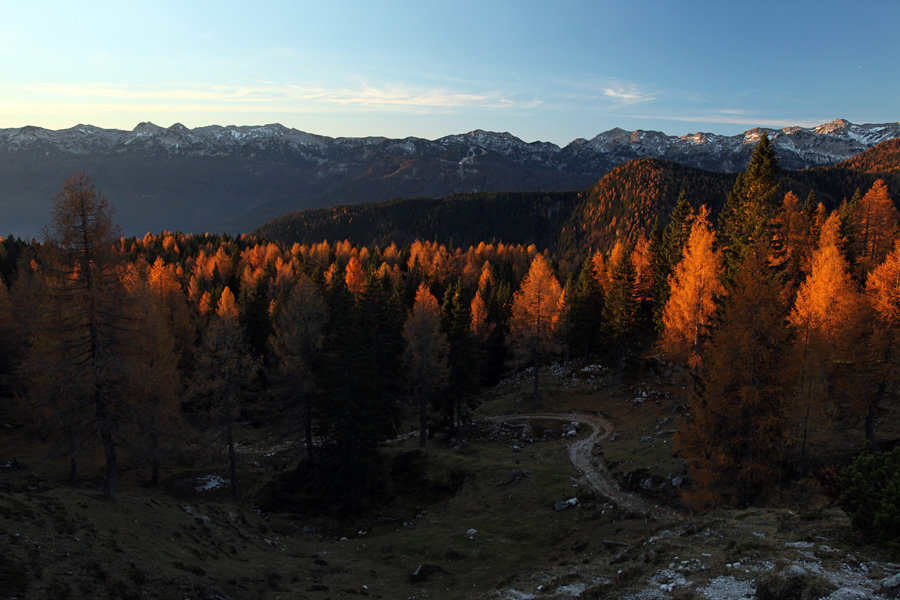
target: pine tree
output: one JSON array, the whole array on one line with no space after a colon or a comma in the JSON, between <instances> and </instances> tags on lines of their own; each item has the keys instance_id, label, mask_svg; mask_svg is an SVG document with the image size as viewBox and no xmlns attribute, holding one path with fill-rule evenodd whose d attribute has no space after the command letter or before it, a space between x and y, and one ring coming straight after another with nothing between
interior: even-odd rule
<instances>
[{"instance_id":1,"label":"pine tree","mask_svg":"<svg viewBox=\"0 0 900 600\"><path fill-rule=\"evenodd\" d=\"M592 272L593 258L589 255L583 261L574 284L566 295L568 340L570 347L576 355L587 355L595 350L599 341L603 299L600 288Z\"/></svg>"},{"instance_id":2,"label":"pine tree","mask_svg":"<svg viewBox=\"0 0 900 600\"><path fill-rule=\"evenodd\" d=\"M630 345L638 322L638 302L635 291L636 274L631 258L631 253L627 247L622 246L622 251L611 255L608 267L608 286L602 313L603 329L613 348L617 367L617 375L619 383L624 382L624 372Z\"/></svg>"},{"instance_id":3,"label":"pine tree","mask_svg":"<svg viewBox=\"0 0 900 600\"><path fill-rule=\"evenodd\" d=\"M690 234L693 215L693 209L687 200L686 194L683 189L670 215L669 221L664 231L660 233L656 243L651 235L652 260L654 277L652 296L653 308L653 323L660 334L664 329L663 312L668 301L670 292L669 283L669 278L674 268L681 260L684 247L687 243Z\"/></svg>"},{"instance_id":4,"label":"pine tree","mask_svg":"<svg viewBox=\"0 0 900 600\"><path fill-rule=\"evenodd\" d=\"M739 175L721 213L717 233L718 244L723 251L725 266L724 278L728 282L733 281L749 251L760 240L765 240L766 244L771 244L773 237L771 221L779 206L777 175L779 171L778 162L768 138L767 132L763 132L745 171Z\"/></svg>"},{"instance_id":5,"label":"pine tree","mask_svg":"<svg viewBox=\"0 0 900 600\"><path fill-rule=\"evenodd\" d=\"M451 370L447 397L440 403L451 428L456 429L462 422L463 407L471 404L470 393L471 388L476 385L479 378L479 349L473 331L472 303L466 300L465 291L461 280L457 279L455 284L448 287L442 309L442 328L447 335L450 346L449 362Z\"/></svg>"}]
</instances>

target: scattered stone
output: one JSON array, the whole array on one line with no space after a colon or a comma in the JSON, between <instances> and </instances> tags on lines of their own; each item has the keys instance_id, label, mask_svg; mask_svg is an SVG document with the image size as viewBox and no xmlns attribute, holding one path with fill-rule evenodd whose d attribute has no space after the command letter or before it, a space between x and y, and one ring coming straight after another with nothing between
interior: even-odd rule
<instances>
[{"instance_id":1,"label":"scattered stone","mask_svg":"<svg viewBox=\"0 0 900 600\"><path fill-rule=\"evenodd\" d=\"M569 508L576 507L579 503L577 498L573 497L566 501L559 501L554 504L554 509L557 511L565 510Z\"/></svg>"},{"instance_id":2,"label":"scattered stone","mask_svg":"<svg viewBox=\"0 0 900 600\"><path fill-rule=\"evenodd\" d=\"M869 594L863 591L851 588L840 588L826 597L826 600L864 600L870 597Z\"/></svg>"},{"instance_id":3,"label":"scattered stone","mask_svg":"<svg viewBox=\"0 0 900 600\"><path fill-rule=\"evenodd\" d=\"M466 531L466 533L467 535L472 536L476 534L477 532L477 530L473 528L471 528Z\"/></svg>"},{"instance_id":4,"label":"scattered stone","mask_svg":"<svg viewBox=\"0 0 900 600\"><path fill-rule=\"evenodd\" d=\"M900 573L899 573L892 576L882 579L880 583L880 587L884 590L900 588Z\"/></svg>"},{"instance_id":5,"label":"scattered stone","mask_svg":"<svg viewBox=\"0 0 900 600\"><path fill-rule=\"evenodd\" d=\"M438 565L428 564L420 564L416 569L409 577L411 583L416 584L424 582L437 575L450 575L447 571Z\"/></svg>"}]
</instances>

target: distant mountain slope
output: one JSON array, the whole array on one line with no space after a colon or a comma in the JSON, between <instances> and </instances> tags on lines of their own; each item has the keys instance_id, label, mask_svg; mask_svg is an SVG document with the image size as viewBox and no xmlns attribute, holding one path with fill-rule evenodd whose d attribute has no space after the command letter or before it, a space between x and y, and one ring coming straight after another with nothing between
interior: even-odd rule
<instances>
[{"instance_id":1,"label":"distant mountain slope","mask_svg":"<svg viewBox=\"0 0 900 600\"><path fill-rule=\"evenodd\" d=\"M648 232L656 218L664 225L682 190L695 208L705 203L711 209L713 216L717 216L734 184L736 174L711 172L653 159L641 159L624 164L611 171L585 193L561 231L557 251L563 257L575 255L585 248L609 248L617 238L632 239L641 231ZM782 169L779 178L781 195L793 191L802 201L815 189L817 201L831 211L858 189L865 193L878 178L884 179L895 203L900 207L900 140L888 140L856 157L831 167L799 170Z\"/></svg>"},{"instance_id":2,"label":"distant mountain slope","mask_svg":"<svg viewBox=\"0 0 900 600\"><path fill-rule=\"evenodd\" d=\"M580 193L497 193L462 195L436 199L414 198L327 209L300 211L283 216L257 229L255 234L287 242L349 239L356 243L385 245L393 241L401 245L417 238L451 241L463 246L497 238L514 243L532 243L555 250L560 258L573 258L588 248L608 249L618 238L632 239L641 231L648 231L657 217L664 224L682 189L693 206L708 205L716 217L735 181L736 174L711 172L657 159L638 159L616 167L590 188ZM782 193L792 191L803 201L812 189L827 209L833 209L858 188L865 192L877 178L885 179L893 199L900 205L900 153L896 152L898 142L886 141L851 160L831 167L803 170L782 170L779 179ZM876 172L866 172L866 165L877 165Z\"/></svg>"},{"instance_id":3,"label":"distant mountain slope","mask_svg":"<svg viewBox=\"0 0 900 600\"><path fill-rule=\"evenodd\" d=\"M254 235L287 243L349 240L357 244L386 246L393 242L403 246L417 239L438 240L464 247L495 239L508 243L536 244L540 247L554 247L562 224L567 220L580 195L576 192L493 192L478 194L460 194L438 199L420 198L397 199L382 203L372 203L299 211L271 221L253 231Z\"/></svg>"},{"instance_id":4,"label":"distant mountain slope","mask_svg":"<svg viewBox=\"0 0 900 600\"><path fill-rule=\"evenodd\" d=\"M865 173L900 173L900 138L882 142L858 155L834 166L834 168L852 170Z\"/></svg>"},{"instance_id":5,"label":"distant mountain slope","mask_svg":"<svg viewBox=\"0 0 900 600\"><path fill-rule=\"evenodd\" d=\"M383 201L398 197L436 197L475 192L586 189L615 167L633 159L651 157L714 171L735 172L743 169L761 130L755 129L733 137L704 133L677 137L651 131L612 129L590 139L577 139L563 148L544 142L527 143L507 133L477 131L438 139L336 138L315 135L277 125L255 127L213 126L190 129L178 124L165 128L144 122L131 131L107 130L85 125L58 131L29 127L0 130L0 230L25 237L36 236L49 217L49 206L67 176L84 170L117 208L117 218L128 236L163 230L244 232L275 217L299 209ZM784 168L801 168L838 163L884 140L900 138L899 124L858 125L838 120L820 127L767 130Z\"/></svg>"}]
</instances>

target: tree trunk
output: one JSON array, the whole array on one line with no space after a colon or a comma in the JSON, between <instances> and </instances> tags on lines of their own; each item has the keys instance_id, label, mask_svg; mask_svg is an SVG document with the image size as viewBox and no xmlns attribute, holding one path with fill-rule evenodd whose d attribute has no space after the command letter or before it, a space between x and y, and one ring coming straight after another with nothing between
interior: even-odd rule
<instances>
[{"instance_id":1,"label":"tree trunk","mask_svg":"<svg viewBox=\"0 0 900 600\"><path fill-rule=\"evenodd\" d=\"M227 429L227 441L229 449L230 474L231 484L232 500L236 502L239 500L239 494L236 465L236 455L233 435L232 424L228 422Z\"/></svg>"},{"instance_id":2,"label":"tree trunk","mask_svg":"<svg viewBox=\"0 0 900 600\"><path fill-rule=\"evenodd\" d=\"M877 409L886 390L886 385L882 382L879 386L878 391L875 397L869 404L867 413L865 419L865 437L874 453L880 451L874 435L875 418L877 413Z\"/></svg>"},{"instance_id":3,"label":"tree trunk","mask_svg":"<svg viewBox=\"0 0 900 600\"><path fill-rule=\"evenodd\" d=\"M158 487L160 479L160 469L159 446L159 435L154 432L151 436L151 486Z\"/></svg>"},{"instance_id":4,"label":"tree trunk","mask_svg":"<svg viewBox=\"0 0 900 600\"><path fill-rule=\"evenodd\" d=\"M534 368L533 389L533 404L535 409L540 408L541 404L541 401L539 393L539 380L540 362L538 354L535 352L534 359L534 363L533 370Z\"/></svg>"},{"instance_id":5,"label":"tree trunk","mask_svg":"<svg viewBox=\"0 0 900 600\"><path fill-rule=\"evenodd\" d=\"M76 485L78 480L78 473L77 462L73 453L70 457L70 464L69 483L72 485Z\"/></svg>"},{"instance_id":6,"label":"tree trunk","mask_svg":"<svg viewBox=\"0 0 900 600\"><path fill-rule=\"evenodd\" d=\"M314 451L312 429L312 399L306 396L305 401L306 405L305 424L305 442L309 461L314 463Z\"/></svg>"},{"instance_id":7,"label":"tree trunk","mask_svg":"<svg viewBox=\"0 0 900 600\"><path fill-rule=\"evenodd\" d=\"M107 499L111 501L115 501L115 491L117 480L117 464L116 449L108 423L102 423L100 433L101 440L104 450L106 461L106 471L103 492Z\"/></svg>"},{"instance_id":8,"label":"tree trunk","mask_svg":"<svg viewBox=\"0 0 900 600\"><path fill-rule=\"evenodd\" d=\"M426 446L427 436L427 395L423 384L420 396L420 420L419 445L422 449Z\"/></svg>"}]
</instances>

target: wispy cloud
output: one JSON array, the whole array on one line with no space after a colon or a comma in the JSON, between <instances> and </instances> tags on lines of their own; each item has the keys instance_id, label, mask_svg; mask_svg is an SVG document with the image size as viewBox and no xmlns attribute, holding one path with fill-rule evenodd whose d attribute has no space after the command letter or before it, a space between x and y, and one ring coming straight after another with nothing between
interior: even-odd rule
<instances>
[{"instance_id":1,"label":"wispy cloud","mask_svg":"<svg viewBox=\"0 0 900 600\"><path fill-rule=\"evenodd\" d=\"M626 84L616 83L602 90L605 96L614 100L621 106L633 105L634 104L648 102L655 100L655 96L648 92L641 89L635 84Z\"/></svg>"},{"instance_id":2,"label":"wispy cloud","mask_svg":"<svg viewBox=\"0 0 900 600\"><path fill-rule=\"evenodd\" d=\"M122 102L124 108L133 103L157 102L161 106L173 103L195 103L211 105L210 108L242 109L251 106L256 110L284 109L285 105L293 106L295 110L312 110L329 106L337 108L356 107L373 109L440 109L465 108L499 109L510 108L530 108L540 104L539 100L520 100L516 95L498 90L472 91L399 85L374 85L361 82L355 85L340 87L289 85L258 81L248 86L207 86L189 87L175 86L164 89L115 84L90 84L82 85L54 83L6 86L0 85L0 90L31 97L30 101L49 102L63 98L69 101L79 100L90 103L103 102Z\"/></svg>"}]
</instances>

